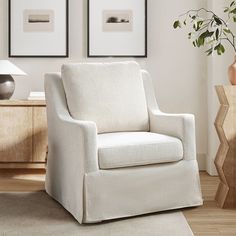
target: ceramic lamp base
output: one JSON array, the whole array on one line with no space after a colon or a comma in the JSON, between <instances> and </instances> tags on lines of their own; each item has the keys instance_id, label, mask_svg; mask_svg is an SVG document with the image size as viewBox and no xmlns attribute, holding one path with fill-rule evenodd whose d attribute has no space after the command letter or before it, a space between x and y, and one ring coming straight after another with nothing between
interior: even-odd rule
<instances>
[{"instance_id":1,"label":"ceramic lamp base","mask_svg":"<svg viewBox=\"0 0 236 236\"><path fill-rule=\"evenodd\" d=\"M6 100L11 98L14 92L15 88L15 83L13 78L11 77L13 76L7 75L0 75L0 100Z\"/></svg>"}]
</instances>

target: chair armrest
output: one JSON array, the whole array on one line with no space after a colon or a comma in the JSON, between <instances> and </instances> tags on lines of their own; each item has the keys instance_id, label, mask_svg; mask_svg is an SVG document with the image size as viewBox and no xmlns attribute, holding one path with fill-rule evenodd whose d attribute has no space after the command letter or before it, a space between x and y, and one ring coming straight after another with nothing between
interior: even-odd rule
<instances>
[{"instance_id":1,"label":"chair armrest","mask_svg":"<svg viewBox=\"0 0 236 236\"><path fill-rule=\"evenodd\" d=\"M184 159L187 160L192 160L196 159L196 147L195 126L195 122L194 115L190 114L168 114L157 110L158 111L154 111L150 112L150 131L152 132L159 133L179 138L182 141L184 154Z\"/></svg>"},{"instance_id":2,"label":"chair armrest","mask_svg":"<svg viewBox=\"0 0 236 236\"><path fill-rule=\"evenodd\" d=\"M45 75L45 88L48 129L48 153L46 177L46 181L45 185L47 193L60 202L81 224L83 220L84 205L84 177L86 173L98 171L97 144L97 131L96 124L91 121L79 121L72 118L69 112L66 100L62 79L60 73L51 73Z\"/></svg>"},{"instance_id":3,"label":"chair armrest","mask_svg":"<svg viewBox=\"0 0 236 236\"><path fill-rule=\"evenodd\" d=\"M49 140L48 159L46 177L46 191L64 206L67 210L71 212L76 219L81 223L83 218L83 199L84 177L86 173L98 171L97 144L97 130L94 122L86 121L79 121L75 120L68 114L62 114L48 111L48 134Z\"/></svg>"},{"instance_id":4,"label":"chair armrest","mask_svg":"<svg viewBox=\"0 0 236 236\"><path fill-rule=\"evenodd\" d=\"M54 113L54 119L49 126L49 144L52 140L52 149L54 153L52 154L55 155L60 150L59 156L61 156L61 159L66 159L67 162L71 162L70 164L76 165L80 165L80 170L85 173L96 171L98 170L97 145L97 131L96 124L91 121L81 121L73 119L69 114L60 114L56 117ZM59 149L55 151L55 145ZM50 147L49 149L49 156L50 154ZM65 160L61 161L64 163Z\"/></svg>"}]
</instances>

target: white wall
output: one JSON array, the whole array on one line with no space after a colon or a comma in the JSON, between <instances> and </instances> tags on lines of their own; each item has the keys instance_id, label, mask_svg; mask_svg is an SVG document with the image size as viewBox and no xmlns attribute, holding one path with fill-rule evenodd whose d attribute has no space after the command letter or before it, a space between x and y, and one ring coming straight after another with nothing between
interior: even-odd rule
<instances>
[{"instance_id":1,"label":"white wall","mask_svg":"<svg viewBox=\"0 0 236 236\"><path fill-rule=\"evenodd\" d=\"M204 165L205 158L205 154L207 150L207 96L206 65L206 57L202 51L193 47L191 43L188 39L186 30L174 30L172 27L175 18L189 9L196 9L206 5L204 0L187 0L171 1L149 0L149 38L148 42L149 50L149 55L147 61L147 67L153 76L158 102L162 110L169 112L185 112L195 114L196 118L197 150L202 166Z\"/></svg>"},{"instance_id":2,"label":"white wall","mask_svg":"<svg viewBox=\"0 0 236 236\"><path fill-rule=\"evenodd\" d=\"M90 61L99 60L99 59L87 59L86 56L87 47L86 49L87 41L86 25L87 13L87 0L69 0L69 39L70 57L62 59L60 58L50 58L52 59L44 58L10 58L11 61L17 65L24 71L29 75L26 77L19 77L15 78L16 85L16 89L13 98L18 98L22 99L27 98L30 91L42 90L44 81L43 77L45 72L51 72L60 71L60 68L63 63L71 61L81 61L88 60ZM0 59L7 58L8 52L8 24L7 26L8 18L8 0L0 0ZM136 60L143 65L143 60ZM100 59L101 60L106 60L110 61L112 59Z\"/></svg>"},{"instance_id":3,"label":"white wall","mask_svg":"<svg viewBox=\"0 0 236 236\"><path fill-rule=\"evenodd\" d=\"M197 149L201 162L201 166L204 166L204 158L207 151L207 102L206 59L202 51L193 48L186 35L183 31L177 31L172 28L173 22L177 16L190 8L197 8L205 6L205 0L180 0L176 1L154 0L148 0L148 58L136 60L145 68L149 70L154 80L155 89L159 104L162 110L168 112L186 112L195 114L196 118L197 144ZM27 73L27 77L16 78L16 85L15 98L26 98L30 90L43 90L43 74L46 72L59 71L61 64L67 61L79 61L86 60L86 0L69 0L70 4L70 59L36 59L32 58L24 59L20 58L10 59L13 62ZM0 0L0 59L7 58L8 45L7 26L7 17L8 7L7 0ZM99 60L112 60L110 58Z\"/></svg>"},{"instance_id":4,"label":"white wall","mask_svg":"<svg viewBox=\"0 0 236 236\"><path fill-rule=\"evenodd\" d=\"M208 142L207 165L207 171L212 175L216 175L217 173L215 168L214 161L217 151L219 144L219 140L217 134L215 130L214 123L217 112L219 108L219 104L217 96L215 90L215 85L230 85L227 73L229 65L233 63L235 54L232 48L227 44L225 44L226 49L226 53L222 56L214 55L208 58L208 71L207 75L208 79ZM222 9L226 6L230 4L231 0L208 0L208 7L212 9L219 16L223 17L226 16L222 13ZM234 23L229 26L233 29L236 34L236 24Z\"/></svg>"}]
</instances>

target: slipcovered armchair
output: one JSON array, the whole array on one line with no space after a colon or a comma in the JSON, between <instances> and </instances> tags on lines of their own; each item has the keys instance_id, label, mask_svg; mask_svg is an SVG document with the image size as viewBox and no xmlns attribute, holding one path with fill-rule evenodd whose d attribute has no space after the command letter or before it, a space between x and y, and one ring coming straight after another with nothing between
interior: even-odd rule
<instances>
[{"instance_id":1,"label":"slipcovered armchair","mask_svg":"<svg viewBox=\"0 0 236 236\"><path fill-rule=\"evenodd\" d=\"M119 62L115 63L99 63L69 64L63 65L61 73L45 74L45 85L47 108L49 148L46 177L46 191L76 218L81 223L93 223L115 218L126 217L160 211L202 205L202 199L199 178L198 165L196 159L194 116L187 114L167 114L160 111L157 105L150 76L146 71L140 69L139 65L134 62Z\"/></svg>"}]
</instances>

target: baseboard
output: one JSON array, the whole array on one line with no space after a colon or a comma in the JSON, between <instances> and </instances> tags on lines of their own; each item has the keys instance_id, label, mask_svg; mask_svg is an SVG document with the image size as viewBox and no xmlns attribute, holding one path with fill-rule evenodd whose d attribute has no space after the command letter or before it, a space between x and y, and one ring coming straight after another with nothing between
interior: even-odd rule
<instances>
[{"instance_id":1,"label":"baseboard","mask_svg":"<svg viewBox=\"0 0 236 236\"><path fill-rule=\"evenodd\" d=\"M202 153L198 153L197 155L197 159L200 172L201 171L205 171L206 169L206 154Z\"/></svg>"},{"instance_id":2,"label":"baseboard","mask_svg":"<svg viewBox=\"0 0 236 236\"><path fill-rule=\"evenodd\" d=\"M214 162L215 157L214 160L212 157L208 156L207 155L206 169L207 173L212 176L218 176L218 175Z\"/></svg>"}]
</instances>

